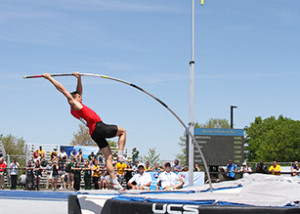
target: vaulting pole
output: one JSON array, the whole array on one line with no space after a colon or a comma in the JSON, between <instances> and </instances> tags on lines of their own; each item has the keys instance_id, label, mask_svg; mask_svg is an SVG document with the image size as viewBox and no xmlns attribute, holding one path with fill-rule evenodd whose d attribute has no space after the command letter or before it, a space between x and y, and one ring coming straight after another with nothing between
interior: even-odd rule
<instances>
[{"instance_id":1,"label":"vaulting pole","mask_svg":"<svg viewBox=\"0 0 300 214\"><path fill-rule=\"evenodd\" d=\"M211 180L206 162L206 161L199 145L197 143L196 145L196 140L194 136L190 131L189 129L185 124L178 116L174 111L169 108L166 104L152 94L136 85L123 80L117 78L104 75L89 73L80 73L81 76L85 76L98 77L108 79L122 83L128 85L137 89L145 93L154 99L166 108L182 125L188 133L194 144L198 150L200 154L206 171L208 178L210 189L211 192L213 192ZM63 73L64 74L51 74L51 76L73 76L74 74L75 73L71 73L67 74ZM44 76L42 75L34 75L32 76L24 76L25 79L34 78L40 78Z\"/></svg>"}]
</instances>

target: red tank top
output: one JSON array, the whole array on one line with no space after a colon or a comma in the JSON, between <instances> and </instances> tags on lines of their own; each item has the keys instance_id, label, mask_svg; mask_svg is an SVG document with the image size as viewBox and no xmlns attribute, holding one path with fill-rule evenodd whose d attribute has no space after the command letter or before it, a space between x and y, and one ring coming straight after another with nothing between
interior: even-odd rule
<instances>
[{"instance_id":1,"label":"red tank top","mask_svg":"<svg viewBox=\"0 0 300 214\"><path fill-rule=\"evenodd\" d=\"M95 127L97 123L102 121L101 119L94 111L83 104L82 103L83 108L77 111L71 109L71 113L74 117L78 119L86 125L89 129L90 135L92 135L95 129Z\"/></svg>"}]
</instances>

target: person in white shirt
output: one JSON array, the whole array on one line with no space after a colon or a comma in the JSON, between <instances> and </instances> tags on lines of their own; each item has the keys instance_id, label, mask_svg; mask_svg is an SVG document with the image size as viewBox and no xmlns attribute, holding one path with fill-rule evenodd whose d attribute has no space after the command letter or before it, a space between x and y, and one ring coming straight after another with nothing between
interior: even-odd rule
<instances>
[{"instance_id":1,"label":"person in white shirt","mask_svg":"<svg viewBox=\"0 0 300 214\"><path fill-rule=\"evenodd\" d=\"M152 182L151 175L149 173L145 172L145 165L142 163L141 162L138 166L138 169L139 173L134 175L128 182L128 186L132 188L132 189L145 190L149 190L150 186ZM136 184L133 183L135 182Z\"/></svg>"},{"instance_id":2,"label":"person in white shirt","mask_svg":"<svg viewBox=\"0 0 300 214\"><path fill-rule=\"evenodd\" d=\"M168 191L182 188L184 184L184 180L178 176L178 175L173 172L169 171L171 170L171 164L168 162L166 162L165 165L165 171L160 173L158 177L158 180L156 189L159 190L161 185L163 190L167 190ZM176 182L176 181L178 181L177 185Z\"/></svg>"},{"instance_id":3,"label":"person in white shirt","mask_svg":"<svg viewBox=\"0 0 300 214\"><path fill-rule=\"evenodd\" d=\"M252 173L252 169L249 167L248 167L246 162L245 161L242 165L241 170L240 168L239 172L243 173L242 176L243 178L249 175L249 173Z\"/></svg>"}]
</instances>

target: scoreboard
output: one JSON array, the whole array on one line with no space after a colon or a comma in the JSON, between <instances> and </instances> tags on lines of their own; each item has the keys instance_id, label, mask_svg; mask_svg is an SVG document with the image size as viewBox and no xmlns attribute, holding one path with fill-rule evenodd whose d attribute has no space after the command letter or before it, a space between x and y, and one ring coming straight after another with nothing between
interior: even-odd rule
<instances>
[{"instance_id":1,"label":"scoreboard","mask_svg":"<svg viewBox=\"0 0 300 214\"><path fill-rule=\"evenodd\" d=\"M217 166L226 165L230 158L235 164L240 165L244 162L244 129L214 129L198 128L194 128L194 135L197 143L200 147L208 165L211 166ZM194 147L194 164L204 165L202 159L196 145ZM186 143L188 150L188 140L189 136L188 135ZM189 160L188 157L188 151L187 154L187 160Z\"/></svg>"}]
</instances>

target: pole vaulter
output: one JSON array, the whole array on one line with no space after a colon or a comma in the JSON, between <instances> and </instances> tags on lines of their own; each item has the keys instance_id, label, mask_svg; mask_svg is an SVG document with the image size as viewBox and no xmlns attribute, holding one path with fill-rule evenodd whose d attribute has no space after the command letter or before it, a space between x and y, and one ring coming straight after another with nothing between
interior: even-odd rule
<instances>
[{"instance_id":1,"label":"pole vaulter","mask_svg":"<svg viewBox=\"0 0 300 214\"><path fill-rule=\"evenodd\" d=\"M207 164L201 149L199 145L196 143L196 139L195 138L192 134L189 129L185 124L172 109L169 108L166 104L156 97L147 91L134 84L128 82L117 78L104 75L89 73L80 73L80 76L85 76L98 77L115 81L128 85L137 89L145 93L154 99L162 105L180 122L187 132L192 139L192 140L194 144L198 150L201 156L207 175L211 192L213 192L211 180ZM60 74L51 74L52 77L67 76L73 76L76 74L72 73L62 73ZM24 76L24 79L35 78L41 78L45 76L41 75L33 75L31 76Z\"/></svg>"}]
</instances>

